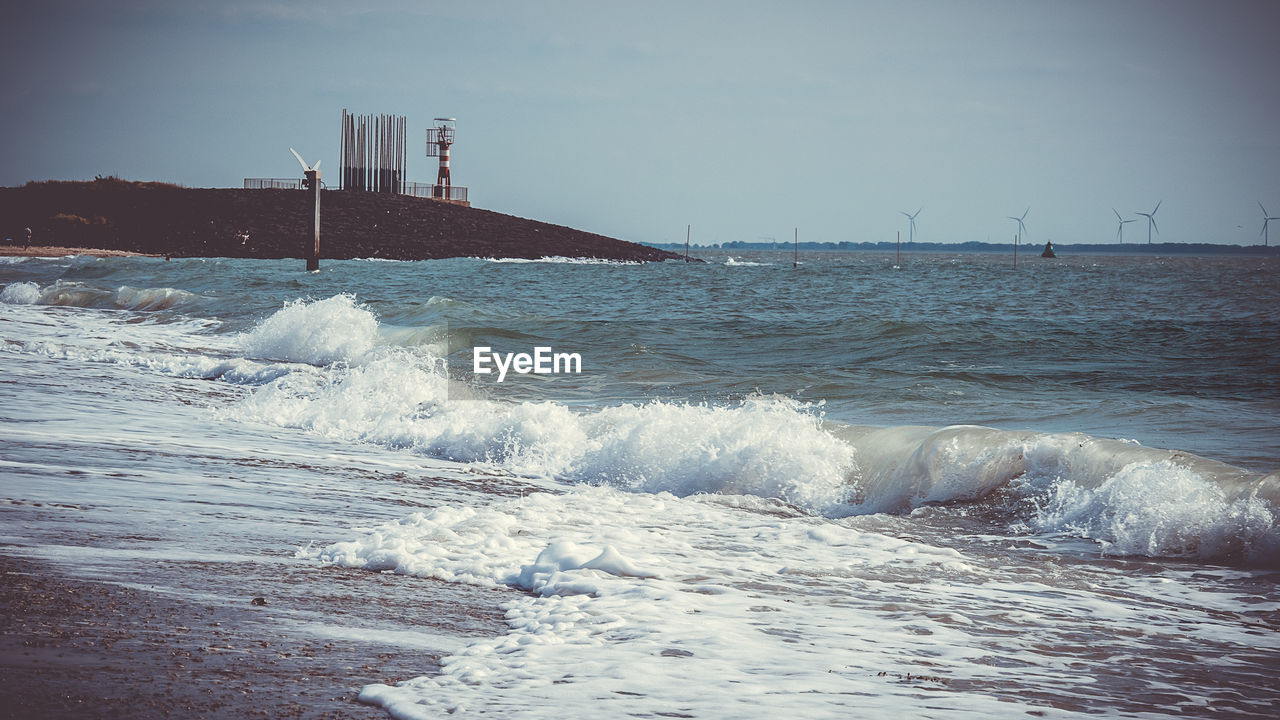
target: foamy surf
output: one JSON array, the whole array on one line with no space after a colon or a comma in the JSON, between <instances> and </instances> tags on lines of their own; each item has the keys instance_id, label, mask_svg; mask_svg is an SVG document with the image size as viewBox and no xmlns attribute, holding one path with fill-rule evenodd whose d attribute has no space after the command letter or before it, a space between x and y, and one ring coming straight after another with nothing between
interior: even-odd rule
<instances>
[{"instance_id":1,"label":"foamy surf","mask_svg":"<svg viewBox=\"0 0 1280 720\"><path fill-rule=\"evenodd\" d=\"M1276 563L1275 483L1236 468L1180 453L1080 435L1012 432L978 426L851 428L823 422L821 408L774 396L755 396L728 407L658 401L577 410L554 402L506 402L477 396L461 400L442 360L427 349L379 346L377 320L347 295L290 305L263 322L244 342L260 354L316 363L342 361L313 373L284 376L258 389L231 411L236 416L465 463L486 463L513 474L616 487L646 493L749 495L783 501L806 512L832 517L888 512L901 513L926 505L1008 501L992 497L997 490L1012 490L1034 514L1012 518L1014 529L1090 538L1108 554L1183 557L1268 564Z\"/></svg>"},{"instance_id":2,"label":"foamy surf","mask_svg":"<svg viewBox=\"0 0 1280 720\"><path fill-rule=\"evenodd\" d=\"M358 357L369 351L377 341L378 323L370 312L357 306L354 296L344 294L313 302L294 301L264 320L254 329L242 337L242 348L248 356L261 359L325 365Z\"/></svg>"},{"instance_id":3,"label":"foamy surf","mask_svg":"<svg viewBox=\"0 0 1280 720\"><path fill-rule=\"evenodd\" d=\"M615 260L597 258L554 256L546 256L537 259L523 258L477 258L491 263L506 264L540 264L579 265L643 265L644 263L637 261Z\"/></svg>"},{"instance_id":4,"label":"foamy surf","mask_svg":"<svg viewBox=\"0 0 1280 720\"><path fill-rule=\"evenodd\" d=\"M362 689L361 700L383 706L399 718L482 711L533 717L558 717L562 707L594 699L600 713L624 715L658 707L673 713L769 717L784 705L801 716L822 716L844 694L863 691L882 711L901 706L915 690L886 682L875 673L928 653L933 640L884 625L871 603L846 596L845 611L861 606L841 631L797 644L809 623L824 623L827 609L793 605L782 582L833 582L829 589L840 593L848 567L871 573L899 572L964 582L974 571L957 552L822 523L785 521L716 504L710 495L681 500L665 493L641 494L580 486L562 494L541 493L480 508L443 507L370 529L351 539L306 554L325 563L489 586L505 586L529 592L508 604L506 636L478 642L444 660L442 674L392 685L374 684ZM1000 706L990 698L964 693L935 698L940 706L962 713L993 712ZM999 673L958 657L935 666L938 674L998 677ZM710 558L700 549L710 544L730 550ZM659 697L630 688L663 688Z\"/></svg>"}]
</instances>

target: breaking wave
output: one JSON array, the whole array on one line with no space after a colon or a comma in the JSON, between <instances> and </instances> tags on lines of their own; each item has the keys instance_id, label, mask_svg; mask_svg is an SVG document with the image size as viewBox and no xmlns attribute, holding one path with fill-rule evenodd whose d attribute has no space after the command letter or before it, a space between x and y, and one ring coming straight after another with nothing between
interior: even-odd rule
<instances>
[{"instance_id":1,"label":"breaking wave","mask_svg":"<svg viewBox=\"0 0 1280 720\"><path fill-rule=\"evenodd\" d=\"M0 293L0 303L15 304L31 304L106 309L122 309L142 311L161 311L193 306L204 301L199 295L175 288L137 288L126 286L113 289L94 287L80 282L59 280L43 288L32 282L21 282L8 285Z\"/></svg>"},{"instance_id":2,"label":"breaking wave","mask_svg":"<svg viewBox=\"0 0 1280 720\"><path fill-rule=\"evenodd\" d=\"M491 263L518 264L544 263L553 264L596 265L640 265L645 264L639 261L614 260L598 258L554 256L546 256L537 259L523 258L477 258Z\"/></svg>"},{"instance_id":3,"label":"breaking wave","mask_svg":"<svg viewBox=\"0 0 1280 720\"><path fill-rule=\"evenodd\" d=\"M315 372L287 374L262 387L233 409L241 417L466 463L489 463L511 473L622 488L647 493L753 495L783 501L807 512L830 516L909 511L920 506L987 501L998 489L1008 489L1033 509L1021 522L1032 531L1095 539L1107 553L1275 562L1278 547L1275 508L1280 499L1280 480L1186 454L1071 433L1014 432L976 426L867 428L825 423L820 407L777 396L756 396L729 406L654 401L581 411L553 402L506 402L478 397L469 386L449 380L444 361L425 349L379 345L377 319L348 295L287 305L243 339L252 356L323 365Z\"/></svg>"},{"instance_id":4,"label":"breaking wave","mask_svg":"<svg viewBox=\"0 0 1280 720\"><path fill-rule=\"evenodd\" d=\"M358 306L353 295L341 294L324 300L313 302L295 301L287 303L281 310L270 316L242 338L242 346L246 354L252 358L323 365L359 357L370 350L377 342L378 324L372 313Z\"/></svg>"}]
</instances>

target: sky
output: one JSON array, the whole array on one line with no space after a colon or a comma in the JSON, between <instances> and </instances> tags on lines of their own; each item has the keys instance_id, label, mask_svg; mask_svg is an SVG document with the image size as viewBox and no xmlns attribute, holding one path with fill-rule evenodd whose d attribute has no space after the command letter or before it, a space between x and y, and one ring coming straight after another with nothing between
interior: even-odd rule
<instances>
[{"instance_id":1,"label":"sky","mask_svg":"<svg viewBox=\"0 0 1280 720\"><path fill-rule=\"evenodd\" d=\"M296 148L336 188L342 111L406 115L409 129L408 180L434 182L438 161L425 156L425 130L437 116L458 118L451 161L453 184L467 187L474 206L641 242L684 242L687 225L696 244L793 238L819 242L908 240L906 213L919 209L915 240L1010 242L1017 227L1008 217L1026 213L1024 243L1114 243L1118 212L1127 219L1124 242L1147 242L1148 223L1136 214L1159 206L1157 242L1261 243L1262 205L1280 217L1280 2L1090 1L696 2L285 1L47 0L0 8L0 57L3 73L0 185L112 175L202 187L241 187L244 177L294 177L300 171L288 148Z\"/></svg>"}]
</instances>

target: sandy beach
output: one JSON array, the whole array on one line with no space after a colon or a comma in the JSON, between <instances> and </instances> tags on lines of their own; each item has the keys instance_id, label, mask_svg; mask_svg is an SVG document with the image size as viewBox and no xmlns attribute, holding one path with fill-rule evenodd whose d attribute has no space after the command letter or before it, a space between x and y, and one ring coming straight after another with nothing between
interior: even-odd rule
<instances>
[{"instance_id":1,"label":"sandy beach","mask_svg":"<svg viewBox=\"0 0 1280 720\"><path fill-rule=\"evenodd\" d=\"M27 247L16 245L0 245L0 256L27 257L62 257L74 255L97 257L155 256L135 252L116 250L75 247L51 246L42 246L34 245Z\"/></svg>"}]
</instances>

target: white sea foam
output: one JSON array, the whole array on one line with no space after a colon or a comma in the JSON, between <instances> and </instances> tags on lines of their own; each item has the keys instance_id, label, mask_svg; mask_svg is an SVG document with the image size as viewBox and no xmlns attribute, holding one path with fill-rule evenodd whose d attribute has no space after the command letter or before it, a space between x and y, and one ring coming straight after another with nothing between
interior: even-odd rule
<instances>
[{"instance_id":1,"label":"white sea foam","mask_svg":"<svg viewBox=\"0 0 1280 720\"><path fill-rule=\"evenodd\" d=\"M580 486L564 494L541 493L484 507L444 507L373 528L307 555L338 565L530 591L507 605L507 635L478 641L442 661L442 675L364 688L360 699L385 706L396 717L430 717L471 710L534 717L559 717L565 707L595 706L600 714L619 716L638 712L767 718L783 710L792 716L823 717L842 706L851 691L882 712L908 706L916 688L886 682L877 670L911 667L938 642L899 622L885 622L875 607L884 603L847 596L836 605L791 602L790 583L836 583L826 589L837 594L855 575L889 573L956 582L979 578L955 551L858 531L820 520L782 519L721 506L710 496L683 500L664 493L638 494ZM930 665L938 675L973 677L1000 673L954 652ZM1002 705L981 694L950 693L934 701L952 712L991 712Z\"/></svg>"},{"instance_id":2,"label":"white sea foam","mask_svg":"<svg viewBox=\"0 0 1280 720\"><path fill-rule=\"evenodd\" d=\"M1109 554L1207 558L1246 558L1268 563L1277 561L1280 545L1273 508L1256 496L1229 498L1221 485L1209 482L1193 469L1165 460L1156 462L1132 462L1109 475L1102 483L1093 488L1064 477L1049 485L1048 498L1035 517L1036 528L1048 532L1064 532L1098 540Z\"/></svg>"},{"instance_id":3,"label":"white sea foam","mask_svg":"<svg viewBox=\"0 0 1280 720\"><path fill-rule=\"evenodd\" d=\"M395 347L366 354L357 366L331 368L317 378L288 376L260 389L233 410L241 417L312 430L330 436L403 448L455 461L494 463L513 473L613 485L644 492L669 491L683 496L700 492L741 493L777 498L811 510L827 510L846 501L845 477L851 460L851 448L820 429L818 415L800 404L783 398L757 397L731 408L657 402L580 412L552 402L509 403L489 400L449 400L450 387L439 360Z\"/></svg>"},{"instance_id":4,"label":"white sea foam","mask_svg":"<svg viewBox=\"0 0 1280 720\"><path fill-rule=\"evenodd\" d=\"M357 305L354 295L342 294L314 302L293 301L266 319L242 339L244 352L254 358L324 365L357 357L370 350L377 341L377 321L371 313Z\"/></svg>"},{"instance_id":5,"label":"white sea foam","mask_svg":"<svg viewBox=\"0 0 1280 720\"><path fill-rule=\"evenodd\" d=\"M841 433L856 449L854 509L858 512L899 512L924 505L981 499L1006 484L1037 504L1036 516L1027 520L1040 533L1065 533L1098 541L1108 554L1243 560L1270 565L1280 563L1280 529L1275 521L1278 482L1223 464L1181 453L1073 433L1051 434L1006 431L974 426L943 427L851 428Z\"/></svg>"},{"instance_id":6,"label":"white sea foam","mask_svg":"<svg viewBox=\"0 0 1280 720\"><path fill-rule=\"evenodd\" d=\"M770 266L774 263L748 261L729 256L723 264L727 266L746 267L755 267Z\"/></svg>"},{"instance_id":7,"label":"white sea foam","mask_svg":"<svg viewBox=\"0 0 1280 720\"><path fill-rule=\"evenodd\" d=\"M234 384L257 385L303 370L315 371L311 366L250 360L239 355L234 337L214 332L222 324L212 320L186 318L157 323L137 321L139 316L112 311L88 310L78 313L59 313L53 321L37 306L10 306L10 317L30 325L48 326L51 331L42 339L6 338L0 345L0 352L33 355L79 363L109 363L179 378L218 379Z\"/></svg>"},{"instance_id":8,"label":"white sea foam","mask_svg":"<svg viewBox=\"0 0 1280 720\"><path fill-rule=\"evenodd\" d=\"M41 295L39 286L32 282L19 282L7 285L0 293L0 303L13 304L34 304L39 302Z\"/></svg>"},{"instance_id":9,"label":"white sea foam","mask_svg":"<svg viewBox=\"0 0 1280 720\"><path fill-rule=\"evenodd\" d=\"M546 256L538 259L518 258L475 258L494 263L515 264L545 263L554 264L599 265L640 265L645 264L639 261L614 260L598 258L554 256Z\"/></svg>"},{"instance_id":10,"label":"white sea foam","mask_svg":"<svg viewBox=\"0 0 1280 720\"><path fill-rule=\"evenodd\" d=\"M86 348L81 346L43 341L27 341L0 348L4 352L20 352L42 355L50 358L92 363L109 363L137 368L173 377L212 380L216 379L238 385L260 385L297 372L299 368L277 363L262 363L241 358L224 358L176 353L109 348Z\"/></svg>"}]
</instances>

